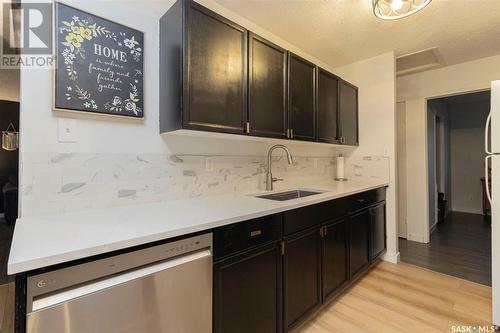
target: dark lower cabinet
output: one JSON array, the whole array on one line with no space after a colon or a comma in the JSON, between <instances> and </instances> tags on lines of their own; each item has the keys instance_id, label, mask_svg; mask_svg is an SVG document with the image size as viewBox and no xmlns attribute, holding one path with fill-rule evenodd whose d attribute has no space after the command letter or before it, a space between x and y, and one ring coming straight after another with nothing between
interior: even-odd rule
<instances>
[{"instance_id":1,"label":"dark lower cabinet","mask_svg":"<svg viewBox=\"0 0 500 333\"><path fill-rule=\"evenodd\" d=\"M374 260L384 253L386 249L386 207L385 202L369 209L371 220L370 230L371 238L371 259Z\"/></svg>"},{"instance_id":2,"label":"dark lower cabinet","mask_svg":"<svg viewBox=\"0 0 500 333\"><path fill-rule=\"evenodd\" d=\"M370 213L368 209L366 209L353 215L349 219L349 266L350 278L354 277L364 269L370 262L369 234L370 230Z\"/></svg>"},{"instance_id":3,"label":"dark lower cabinet","mask_svg":"<svg viewBox=\"0 0 500 333\"><path fill-rule=\"evenodd\" d=\"M270 137L283 138L287 138L287 109L286 105L287 65L287 52L280 47L250 32L249 37L249 95L248 99L249 103L249 129L251 135Z\"/></svg>"},{"instance_id":4,"label":"dark lower cabinet","mask_svg":"<svg viewBox=\"0 0 500 333\"><path fill-rule=\"evenodd\" d=\"M284 328L286 333L292 329L304 319L321 304L320 286L321 280L320 272L321 268L320 264L321 258L321 241L319 228L314 228L285 239L283 264L284 310Z\"/></svg>"},{"instance_id":5,"label":"dark lower cabinet","mask_svg":"<svg viewBox=\"0 0 500 333\"><path fill-rule=\"evenodd\" d=\"M348 219L346 218L330 224L326 225L323 230L322 267L322 291L323 301L336 294L340 287L347 283L349 278L348 273Z\"/></svg>"},{"instance_id":6,"label":"dark lower cabinet","mask_svg":"<svg viewBox=\"0 0 500 333\"><path fill-rule=\"evenodd\" d=\"M232 333L236 332L243 333L281 333L281 283L282 279L281 266L281 254L278 242L271 245L223 260L214 264L214 333Z\"/></svg>"},{"instance_id":7,"label":"dark lower cabinet","mask_svg":"<svg viewBox=\"0 0 500 333\"><path fill-rule=\"evenodd\" d=\"M324 203L300 208L227 226L220 227L214 230L214 333L277 333L290 332L296 328L322 305L338 296L375 262L386 249L385 204L385 189L381 188Z\"/></svg>"}]
</instances>

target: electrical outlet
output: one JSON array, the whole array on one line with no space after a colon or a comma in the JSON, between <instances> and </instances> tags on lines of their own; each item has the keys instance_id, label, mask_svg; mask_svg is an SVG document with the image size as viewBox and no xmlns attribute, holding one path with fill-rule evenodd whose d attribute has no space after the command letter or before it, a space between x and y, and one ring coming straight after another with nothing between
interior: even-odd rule
<instances>
[{"instance_id":1,"label":"electrical outlet","mask_svg":"<svg viewBox=\"0 0 500 333\"><path fill-rule=\"evenodd\" d=\"M206 168L205 168L207 172L213 172L214 168L214 165L213 158L206 158L206 165L205 163Z\"/></svg>"}]
</instances>

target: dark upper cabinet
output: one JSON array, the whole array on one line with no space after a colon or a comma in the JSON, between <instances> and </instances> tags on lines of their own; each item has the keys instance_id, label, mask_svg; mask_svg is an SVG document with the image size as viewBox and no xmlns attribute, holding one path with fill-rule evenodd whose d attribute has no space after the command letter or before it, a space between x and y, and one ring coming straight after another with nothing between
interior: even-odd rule
<instances>
[{"instance_id":1,"label":"dark upper cabinet","mask_svg":"<svg viewBox=\"0 0 500 333\"><path fill-rule=\"evenodd\" d=\"M342 80L333 74L294 54L270 42L191 0L177 0L160 21L160 133L185 129L314 141L337 144L358 145L358 91L356 87Z\"/></svg>"},{"instance_id":2,"label":"dark upper cabinet","mask_svg":"<svg viewBox=\"0 0 500 333\"><path fill-rule=\"evenodd\" d=\"M371 221L371 259L374 260L381 256L385 252L386 248L386 207L385 202L369 209L370 213Z\"/></svg>"},{"instance_id":3,"label":"dark upper cabinet","mask_svg":"<svg viewBox=\"0 0 500 333\"><path fill-rule=\"evenodd\" d=\"M252 33L249 33L249 54L248 61L249 69L248 108L250 135L280 138L287 138L287 107L286 102L287 54L286 50Z\"/></svg>"},{"instance_id":4,"label":"dark upper cabinet","mask_svg":"<svg viewBox=\"0 0 500 333\"><path fill-rule=\"evenodd\" d=\"M236 332L247 333L261 332L266 333L281 333L282 322L281 311L281 283L282 279L281 268L281 253L277 243L214 263L214 333L232 333Z\"/></svg>"},{"instance_id":5,"label":"dark upper cabinet","mask_svg":"<svg viewBox=\"0 0 500 333\"><path fill-rule=\"evenodd\" d=\"M321 240L319 232L319 228L314 228L285 239L283 265L284 327L286 333L296 326L321 304L321 297L320 290L321 277L320 273L321 269L320 263L321 259Z\"/></svg>"},{"instance_id":6,"label":"dark upper cabinet","mask_svg":"<svg viewBox=\"0 0 500 333\"><path fill-rule=\"evenodd\" d=\"M369 246L370 224L370 214L368 208L351 216L349 220L349 265L350 279L362 272L365 267L367 267L370 262L370 250Z\"/></svg>"},{"instance_id":7,"label":"dark upper cabinet","mask_svg":"<svg viewBox=\"0 0 500 333\"><path fill-rule=\"evenodd\" d=\"M339 78L336 76L320 68L318 70L318 93L317 101L318 99L317 114L317 139L319 142L334 143L339 143L339 102L338 96L339 86Z\"/></svg>"},{"instance_id":8,"label":"dark upper cabinet","mask_svg":"<svg viewBox=\"0 0 500 333\"><path fill-rule=\"evenodd\" d=\"M348 219L343 219L327 225L323 229L322 269L322 292L324 301L335 294L349 279L348 272Z\"/></svg>"},{"instance_id":9,"label":"dark upper cabinet","mask_svg":"<svg viewBox=\"0 0 500 333\"><path fill-rule=\"evenodd\" d=\"M166 132L179 129L190 129L244 134L247 120L247 30L190 0L184 1L178 0L160 20L160 132Z\"/></svg>"},{"instance_id":10,"label":"dark upper cabinet","mask_svg":"<svg viewBox=\"0 0 500 333\"><path fill-rule=\"evenodd\" d=\"M355 146L359 144L358 129L358 88L351 84L342 80L339 83L339 93L340 137L340 143L347 145L353 145Z\"/></svg>"},{"instance_id":11,"label":"dark upper cabinet","mask_svg":"<svg viewBox=\"0 0 500 333\"><path fill-rule=\"evenodd\" d=\"M316 79L317 67L312 63L290 52L288 55L288 106L289 138L294 139L315 141L316 137Z\"/></svg>"}]
</instances>

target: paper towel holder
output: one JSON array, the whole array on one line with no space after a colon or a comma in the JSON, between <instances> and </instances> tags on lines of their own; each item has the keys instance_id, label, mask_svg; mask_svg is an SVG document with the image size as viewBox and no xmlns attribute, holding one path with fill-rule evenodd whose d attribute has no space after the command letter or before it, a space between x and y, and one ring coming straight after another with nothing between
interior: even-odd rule
<instances>
[{"instance_id":1,"label":"paper towel holder","mask_svg":"<svg viewBox=\"0 0 500 333\"><path fill-rule=\"evenodd\" d=\"M337 177L333 179L339 182L345 182L349 180L344 176L344 172L343 167L341 174L339 171L339 162L342 162L342 164L344 163L344 159L342 154L340 154L337 158Z\"/></svg>"}]
</instances>

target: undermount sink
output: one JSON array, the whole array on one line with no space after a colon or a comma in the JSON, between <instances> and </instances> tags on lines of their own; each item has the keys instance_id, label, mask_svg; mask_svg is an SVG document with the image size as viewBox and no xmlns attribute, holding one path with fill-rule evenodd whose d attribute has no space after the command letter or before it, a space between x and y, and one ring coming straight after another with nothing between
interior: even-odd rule
<instances>
[{"instance_id":1,"label":"undermount sink","mask_svg":"<svg viewBox=\"0 0 500 333\"><path fill-rule=\"evenodd\" d=\"M299 189L295 190L283 192L255 196L258 198L266 199L270 200L279 201L284 201L301 198L318 194L325 193L325 191L313 190L304 190Z\"/></svg>"}]
</instances>

